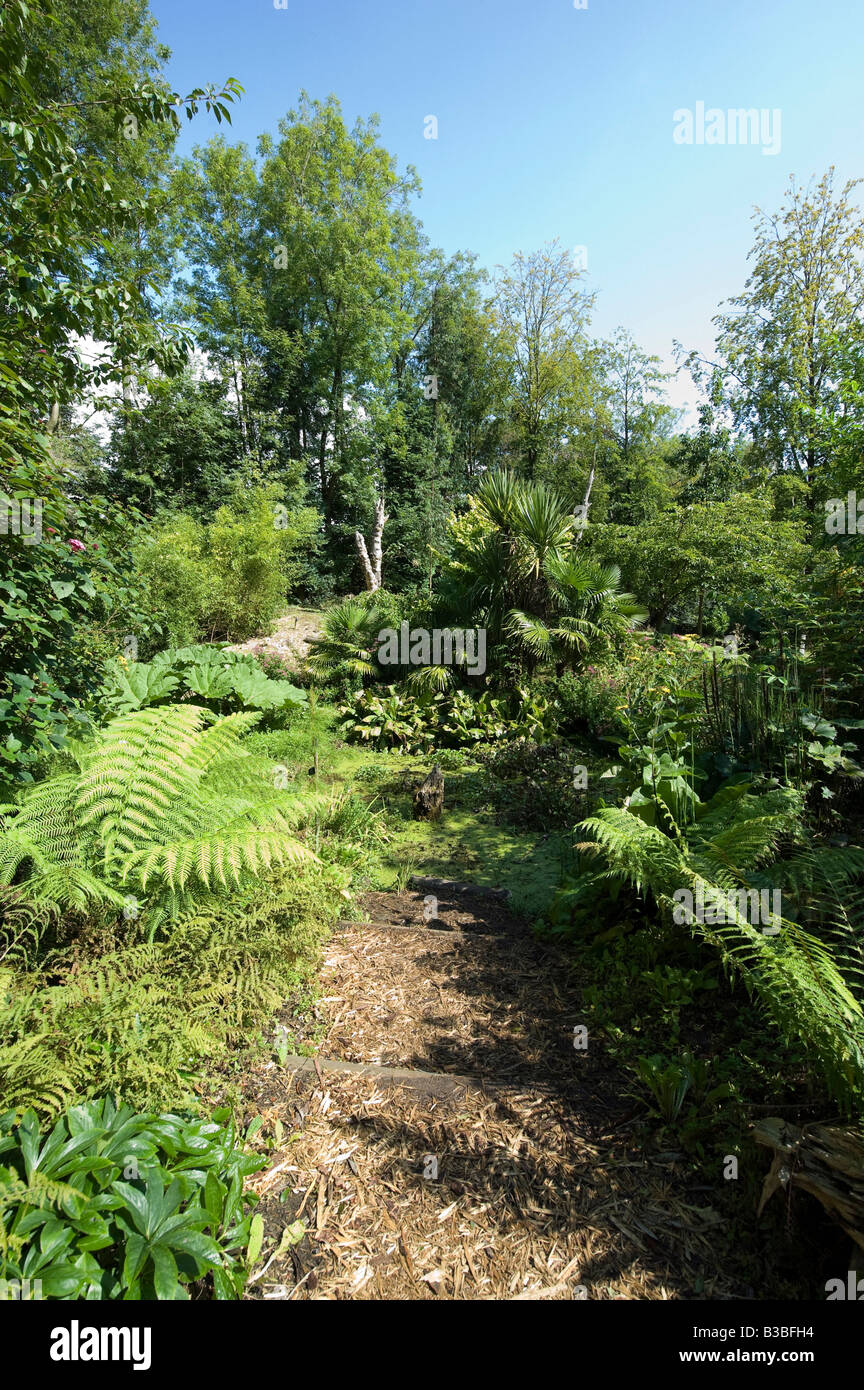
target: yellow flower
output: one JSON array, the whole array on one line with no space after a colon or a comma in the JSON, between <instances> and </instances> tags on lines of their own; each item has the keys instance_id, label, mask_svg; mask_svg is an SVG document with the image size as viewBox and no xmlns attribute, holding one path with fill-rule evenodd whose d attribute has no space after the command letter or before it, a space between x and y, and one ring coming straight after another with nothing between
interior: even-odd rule
<instances>
[{"instance_id":1,"label":"yellow flower","mask_svg":"<svg viewBox=\"0 0 864 1390\"><path fill-rule=\"evenodd\" d=\"M623 705L616 707L616 712L627 709L628 705L627 704L623 704Z\"/></svg>"}]
</instances>

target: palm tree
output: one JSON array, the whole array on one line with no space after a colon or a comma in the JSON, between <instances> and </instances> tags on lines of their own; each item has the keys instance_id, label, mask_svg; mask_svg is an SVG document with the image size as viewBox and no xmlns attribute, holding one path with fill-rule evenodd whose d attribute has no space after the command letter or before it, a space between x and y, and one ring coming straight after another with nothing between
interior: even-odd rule
<instances>
[{"instance_id":1,"label":"palm tree","mask_svg":"<svg viewBox=\"0 0 864 1390\"><path fill-rule=\"evenodd\" d=\"M323 618L324 632L310 642L307 663L310 671L327 684L352 686L375 678L379 673L374 652L379 633L386 624L385 612L373 595L349 597L327 611Z\"/></svg>"},{"instance_id":2,"label":"palm tree","mask_svg":"<svg viewBox=\"0 0 864 1390\"><path fill-rule=\"evenodd\" d=\"M474 497L480 528L469 542L456 547L449 561L449 576L457 591L454 599L462 614L469 610L486 627L493 642L517 641L531 661L554 659L562 662L645 621L647 613L632 595L620 591L620 573L617 567L600 565L578 555L576 548L579 533L574 516L557 493L543 484L529 483L505 471L489 475Z\"/></svg>"},{"instance_id":3,"label":"palm tree","mask_svg":"<svg viewBox=\"0 0 864 1390\"><path fill-rule=\"evenodd\" d=\"M607 643L611 637L623 634L646 621L647 611L631 594L620 590L620 569L615 565L603 566L586 558L571 555L565 558L548 558L541 572L548 588L549 617L514 609L509 614L509 631L535 659L554 659L562 663L577 653L584 654L594 645Z\"/></svg>"}]
</instances>

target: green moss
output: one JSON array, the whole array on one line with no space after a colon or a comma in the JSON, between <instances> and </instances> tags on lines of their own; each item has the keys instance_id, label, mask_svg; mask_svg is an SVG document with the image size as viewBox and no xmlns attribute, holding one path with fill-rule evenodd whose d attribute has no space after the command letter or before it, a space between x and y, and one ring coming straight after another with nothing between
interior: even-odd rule
<instances>
[{"instance_id":1,"label":"green moss","mask_svg":"<svg viewBox=\"0 0 864 1390\"><path fill-rule=\"evenodd\" d=\"M338 735L338 719L334 707L322 704L310 714L303 714L289 730L254 735L250 743L291 768L299 781L307 777L311 790L316 743L319 762L318 790L335 794L352 789L378 808L383 808L389 840L367 854L361 877L371 887L382 890L402 888L412 872L507 888L512 892L514 909L532 919L545 912L570 857L571 834L521 831L496 823L495 815L483 807L477 767L469 764L456 771L445 770L445 811L438 822L416 822L412 816L412 788L432 766L435 758L407 757L394 751L378 752L342 741Z\"/></svg>"}]
</instances>

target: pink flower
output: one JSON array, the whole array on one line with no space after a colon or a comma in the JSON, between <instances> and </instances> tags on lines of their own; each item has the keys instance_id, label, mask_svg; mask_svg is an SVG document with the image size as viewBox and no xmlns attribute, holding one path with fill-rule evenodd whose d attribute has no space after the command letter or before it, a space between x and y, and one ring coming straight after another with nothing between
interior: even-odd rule
<instances>
[{"instance_id":1,"label":"pink flower","mask_svg":"<svg viewBox=\"0 0 864 1390\"><path fill-rule=\"evenodd\" d=\"M74 538L69 541L70 548L77 553L86 552L86 545L79 540Z\"/></svg>"}]
</instances>

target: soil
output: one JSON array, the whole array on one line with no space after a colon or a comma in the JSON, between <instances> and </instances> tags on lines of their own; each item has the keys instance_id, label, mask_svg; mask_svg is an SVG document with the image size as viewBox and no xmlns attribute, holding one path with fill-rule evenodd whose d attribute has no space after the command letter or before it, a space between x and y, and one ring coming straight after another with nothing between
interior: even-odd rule
<instances>
[{"instance_id":1,"label":"soil","mask_svg":"<svg viewBox=\"0 0 864 1390\"><path fill-rule=\"evenodd\" d=\"M264 657L275 658L281 662L286 672L299 672L308 652L310 641L322 633L321 613L317 610L291 607L277 621L271 634L265 637L260 636L234 646L233 650L250 653L258 658Z\"/></svg>"},{"instance_id":2,"label":"soil","mask_svg":"<svg viewBox=\"0 0 864 1390\"><path fill-rule=\"evenodd\" d=\"M362 906L376 925L409 926L444 931L459 931L494 934L529 936L530 932L524 921L495 899L479 894L468 895L439 889L436 894L415 892L370 892L363 897ZM426 898L435 896L437 920L426 920L424 913Z\"/></svg>"},{"instance_id":3,"label":"soil","mask_svg":"<svg viewBox=\"0 0 864 1390\"><path fill-rule=\"evenodd\" d=\"M261 1142L276 1131L283 1138L251 1185L258 1193L267 1235L265 1254L278 1249L284 1229L300 1218L308 1231L303 1241L261 1268L246 1296L253 1299L467 1299L471 1300L731 1298L753 1296L717 1267L716 1242L723 1218L677 1154L644 1153L633 1131L634 1107L624 1077L589 1037L587 1049L574 1045L580 1014L580 986L562 952L537 940L504 903L481 895L439 896L440 925L423 925L424 893L367 894L362 907L370 922L342 923L327 946L318 1016L324 1034L313 1059L262 1062L244 1077L247 1117L262 1116ZM332 1063L354 1064L353 1070L330 1070ZM453 1084L429 1087L429 1075Z\"/></svg>"}]
</instances>

